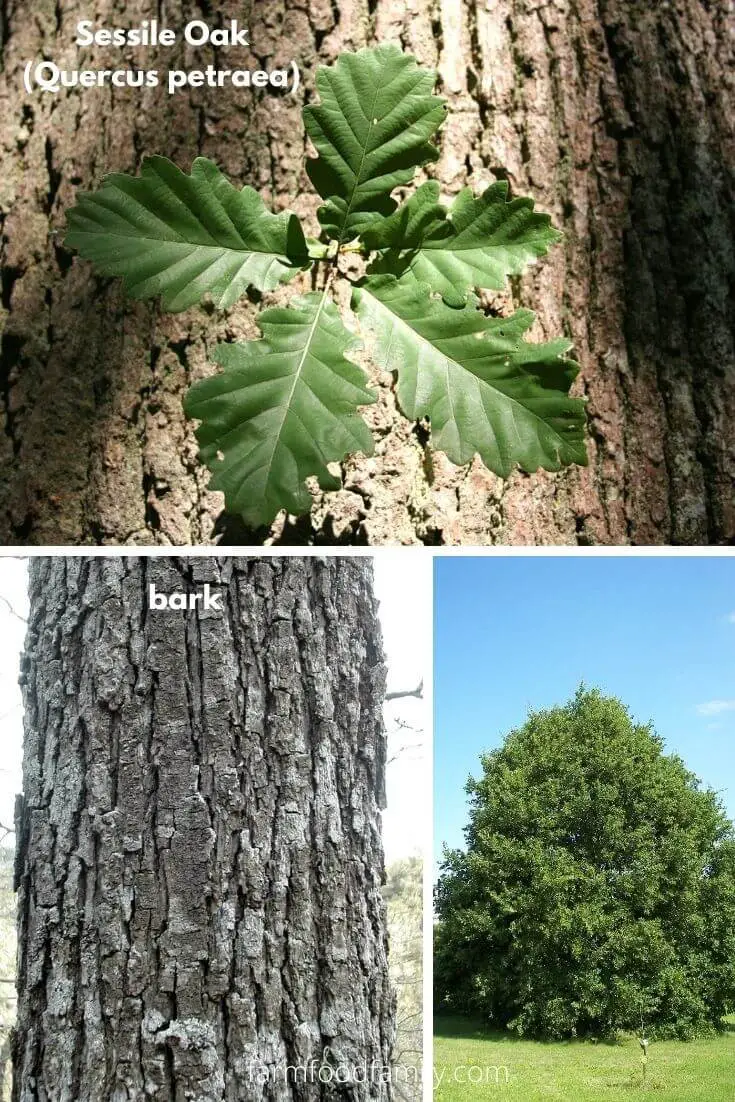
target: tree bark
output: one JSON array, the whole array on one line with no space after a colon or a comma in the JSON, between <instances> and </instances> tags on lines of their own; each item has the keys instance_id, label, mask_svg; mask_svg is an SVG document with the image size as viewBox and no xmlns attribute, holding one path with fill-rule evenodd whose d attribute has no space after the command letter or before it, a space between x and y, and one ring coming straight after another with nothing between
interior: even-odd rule
<instances>
[{"instance_id":1,"label":"tree bark","mask_svg":"<svg viewBox=\"0 0 735 1102\"><path fill-rule=\"evenodd\" d=\"M734 0L343 0L264 0L199 4L204 19L246 18L256 56L271 64L295 58L302 68L304 96L313 96L315 65L369 42L397 41L437 70L451 109L434 173L449 197L469 182L477 190L502 176L516 193L530 193L566 233L564 244L494 303L505 309L523 303L538 311L536 337L570 333L583 369L577 389L589 399L590 466L554 475L517 473L503 483L476 461L461 470L430 450L426 429L400 417L389 377L371 372L381 400L366 413L377 439L377 457L344 462L344 490L318 498L311 515L296 522L279 520L265 538L278 542L509 544L715 544L735 541L735 310ZM312 218L316 205L303 169L305 145L297 98L202 88L171 98L160 91L69 90L58 96L26 96L20 83L23 62L46 55L67 66L137 63L164 68L184 63L182 51L90 52L72 46L79 7L72 0L2 1L4 44L2 228L4 301L8 316L3 345L1 539L13 543L175 543L261 541L221 514L222 496L208 491L180 400L191 379L214 370L208 355L218 336L254 335L255 304L246 300L222 318L200 308L175 317L124 300L118 282L102 281L60 246L58 234L78 188L96 186L107 170L135 171L144 153L165 153L186 169L197 153L214 158L235 181L252 183L278 208L289 206ZM133 26L153 13L150 3L97 0L97 24ZM167 25L179 29L198 9L175 0L157 6ZM188 64L207 65L213 55L204 48L188 54ZM226 50L219 59L246 64L244 54Z\"/></svg>"},{"instance_id":2,"label":"tree bark","mask_svg":"<svg viewBox=\"0 0 735 1102\"><path fill-rule=\"evenodd\" d=\"M14 1050L15 1102L120 1102L152 1098L164 1102L311 1102L318 1099L389 1100L392 1093L379 1074L361 1075L361 1066L389 1066L395 1003L388 979L379 808L383 803L385 748L381 714L385 675L368 559L166 559L39 558L31 561L29 630L22 676L25 697L24 796L17 816L19 915L18 1018ZM199 589L205 581L222 597L223 610L153 611L147 607L147 586L166 593ZM353 1074L350 1088L334 1085Z\"/></svg>"}]
</instances>

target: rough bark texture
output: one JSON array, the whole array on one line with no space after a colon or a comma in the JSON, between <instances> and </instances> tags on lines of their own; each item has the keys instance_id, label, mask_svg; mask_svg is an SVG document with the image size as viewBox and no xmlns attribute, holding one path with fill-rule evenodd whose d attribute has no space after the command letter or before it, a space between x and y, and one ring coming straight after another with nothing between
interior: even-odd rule
<instances>
[{"instance_id":1,"label":"rough bark texture","mask_svg":"<svg viewBox=\"0 0 735 1102\"><path fill-rule=\"evenodd\" d=\"M221 515L222 497L208 492L180 401L190 379L213 370L207 354L219 336L254 335L255 306L245 301L222 319L203 309L168 318L153 306L125 303L118 284L97 280L86 263L71 259L54 237L78 187L96 185L106 170L135 170L145 152L164 152L185 168L198 152L216 159L235 180L252 182L275 204L312 215L298 98L203 88L171 99L159 91L68 91L56 97L27 97L19 81L23 62L46 55L67 66L124 64L125 51L78 50L71 44L79 6L71 0L1 0L6 85L0 99L4 167L1 188L4 304L7 311L0 392L3 404L1 538L9 543L84 542L178 543L223 541L495 543L722 543L734 541L735 395L734 311L735 15L733 0L374 0L270 0L192 5L99 0L86 14L102 23L131 26L156 13L175 29L199 13L209 20L246 14L257 57L270 64L296 58L303 69L305 96L312 94L315 65L369 42L394 40L437 68L451 108L435 173L449 196L469 181L476 189L505 176L517 193L530 192L566 232L565 244L499 301L504 308L521 302L538 310L537 336L569 332L584 370L577 388L589 398L590 466L557 475L515 475L504 484L476 462L460 470L427 449L427 432L399 417L389 379L372 372L381 402L367 413L378 440L377 457L344 463L345 490L319 499L311 517L253 534ZM181 50L127 54L145 67L181 65ZM219 51L219 64L248 63L242 51ZM189 66L213 60L205 48L186 55Z\"/></svg>"},{"instance_id":2,"label":"rough bark texture","mask_svg":"<svg viewBox=\"0 0 735 1102\"><path fill-rule=\"evenodd\" d=\"M390 1098L389 1089L374 1080L334 1090L335 1066L388 1065L395 1009L387 977L379 815L384 779L383 699L384 667L367 559L33 559L31 566L31 612L23 675L26 711L24 794L18 817L19 1005L14 1057L16 1102L121 1102L146 1098L175 1102ZM224 598L225 611L148 611L145 593L150 581L162 592L196 588L207 580ZM286 1084L286 1069L313 1062L317 1071Z\"/></svg>"}]
</instances>

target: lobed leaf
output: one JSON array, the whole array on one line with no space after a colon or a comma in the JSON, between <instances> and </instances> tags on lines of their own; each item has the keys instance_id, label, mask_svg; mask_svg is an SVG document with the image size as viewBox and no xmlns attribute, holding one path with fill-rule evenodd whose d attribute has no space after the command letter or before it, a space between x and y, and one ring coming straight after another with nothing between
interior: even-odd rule
<instances>
[{"instance_id":1,"label":"lobed leaf","mask_svg":"<svg viewBox=\"0 0 735 1102\"><path fill-rule=\"evenodd\" d=\"M128 294L140 299L161 295L164 309L177 312L197 303L208 293L219 308L229 308L250 286L266 292L312 263L298 218L290 213L269 213L257 191L247 185L238 191L211 161L197 157L188 176L164 156L144 158L139 178L120 173L107 176L98 191L79 195L77 205L68 212L68 230L65 243L93 262L102 275L121 276Z\"/></svg>"},{"instance_id":2,"label":"lobed leaf","mask_svg":"<svg viewBox=\"0 0 735 1102\"><path fill-rule=\"evenodd\" d=\"M326 234L342 243L353 239L396 208L390 193L397 187L410 183L416 168L439 157L436 149L429 140L446 117L445 101L432 95L436 73L419 67L415 59L391 43L341 56L332 67L319 67L316 82L321 102L304 108L304 124L319 156L307 161L307 172L320 196L326 200L318 215Z\"/></svg>"},{"instance_id":3,"label":"lobed leaf","mask_svg":"<svg viewBox=\"0 0 735 1102\"><path fill-rule=\"evenodd\" d=\"M185 398L186 414L203 422L196 431L203 460L213 473L209 488L224 491L227 511L239 513L252 528L270 523L282 507L292 514L305 513L313 501L303 482L314 475L324 490L338 489L341 482L328 471L327 462L342 460L346 454L358 451L373 454L372 433L357 412L359 406L374 403L375 395L366 388L364 372L343 354L360 343L346 330L335 306L325 292L297 296L288 307L265 310L259 317L263 340L218 345L214 358L225 371L194 384Z\"/></svg>"},{"instance_id":4,"label":"lobed leaf","mask_svg":"<svg viewBox=\"0 0 735 1102\"><path fill-rule=\"evenodd\" d=\"M432 180L424 184L385 221L369 228L361 235L364 243L370 250L386 250L385 255L373 264L371 271L408 276L418 282L427 283L451 305L462 305L473 288L501 290L509 275L519 274L527 265L546 253L549 247L561 238L561 233L552 227L549 215L536 212L531 198L507 199L509 185L504 181L493 184L480 197L474 197L470 188L465 188L458 194L449 212L439 202L439 184Z\"/></svg>"},{"instance_id":5,"label":"lobed leaf","mask_svg":"<svg viewBox=\"0 0 735 1102\"><path fill-rule=\"evenodd\" d=\"M367 277L355 290L352 302L363 325L374 337L373 357L382 369L397 372L397 394L404 414L411 419L431 418L433 447L444 451L454 463L465 464L477 453L488 468L506 479L516 463L529 473L539 468L554 471L569 463L586 464L584 437L584 401L568 397L568 390L578 371L578 365L564 356L571 344L564 339L542 344L527 343L522 337L535 319L531 311L519 310L511 318L487 318L471 299L463 308L452 308L431 294L428 285L383 275Z\"/></svg>"}]
</instances>

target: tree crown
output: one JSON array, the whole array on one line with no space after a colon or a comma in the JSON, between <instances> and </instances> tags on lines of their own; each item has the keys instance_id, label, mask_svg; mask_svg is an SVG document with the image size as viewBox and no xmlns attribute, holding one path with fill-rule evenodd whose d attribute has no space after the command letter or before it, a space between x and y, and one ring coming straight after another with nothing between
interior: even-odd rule
<instances>
[{"instance_id":1,"label":"tree crown","mask_svg":"<svg viewBox=\"0 0 735 1102\"><path fill-rule=\"evenodd\" d=\"M660 1031L690 1032L717 1021L735 1001L735 969L727 956L735 949L731 928L735 919L735 834L716 794L703 786L678 756L665 754L663 741L649 725L636 723L620 701L582 687L566 705L531 713L523 726L510 732L501 747L482 756L482 773L466 785L471 803L465 850L446 851L437 891L437 909L442 925L437 973L440 999L452 1001L452 989L504 1024L541 1033L609 1032L639 1025L641 1017Z\"/></svg>"}]
</instances>

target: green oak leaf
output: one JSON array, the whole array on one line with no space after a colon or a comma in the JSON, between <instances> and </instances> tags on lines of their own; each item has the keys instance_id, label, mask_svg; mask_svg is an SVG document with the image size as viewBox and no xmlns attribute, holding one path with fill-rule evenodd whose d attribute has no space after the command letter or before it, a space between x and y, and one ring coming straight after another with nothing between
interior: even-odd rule
<instances>
[{"instance_id":1,"label":"green oak leaf","mask_svg":"<svg viewBox=\"0 0 735 1102\"><path fill-rule=\"evenodd\" d=\"M396 205L390 194L394 188L410 183L417 167L437 159L439 153L429 140L446 117L445 101L431 94L437 74L419 67L415 59L391 43L341 56L332 67L319 67L316 82L321 102L304 108L304 124L319 156L307 161L307 172L319 195L326 201L318 216L326 234L340 243L354 239L369 226L392 212Z\"/></svg>"},{"instance_id":2,"label":"green oak leaf","mask_svg":"<svg viewBox=\"0 0 735 1102\"><path fill-rule=\"evenodd\" d=\"M522 339L535 317L529 310L519 310L509 318L488 318L477 306L474 297L462 308L449 307L424 284L381 275L367 277L354 291L353 304L364 328L374 337L373 358L382 369L397 372L397 395L405 416L417 420L427 416L431 421L433 447L444 451L457 465L469 462L477 452L489 470L506 479L516 463L528 473L540 468L554 471L569 463L586 464L583 400L570 398L567 393L579 366L564 356L571 343L563 339L541 344L528 343Z\"/></svg>"},{"instance_id":3,"label":"green oak leaf","mask_svg":"<svg viewBox=\"0 0 735 1102\"><path fill-rule=\"evenodd\" d=\"M493 184L477 198L468 187L459 192L449 212L439 202L439 183L431 181L424 184L387 219L363 232L362 239L369 250L385 250L385 254L372 265L371 272L407 273L418 282L427 283L451 305L462 305L473 288L501 290L508 276L518 274L563 236L552 226L549 215L536 212L531 198L507 199L508 185L505 180Z\"/></svg>"},{"instance_id":4,"label":"green oak leaf","mask_svg":"<svg viewBox=\"0 0 735 1102\"><path fill-rule=\"evenodd\" d=\"M296 215L286 212L275 215L267 210L259 194L252 187L235 188L209 159L196 158L189 176L163 156L144 158L139 178L118 173L107 176L98 191L79 194L77 205L68 212L68 230L64 243L91 261L103 275L121 276L128 294L139 299L161 295L163 308L176 313L197 303L208 293L218 308L230 307L250 286L266 292L311 264L304 235Z\"/></svg>"},{"instance_id":5,"label":"green oak leaf","mask_svg":"<svg viewBox=\"0 0 735 1102\"><path fill-rule=\"evenodd\" d=\"M357 412L358 407L375 402L375 395L366 388L363 370L343 355L360 343L345 329L337 309L326 293L314 292L294 298L288 307L265 310L258 318L263 340L218 345L214 357L225 371L194 384L185 398L186 414L203 422L196 431L203 460L214 474L208 488L224 491L227 510L241 515L252 528L269 524L283 507L294 516L309 511L313 500L303 481L315 475L323 490L339 489L340 483L328 470L327 462L342 460L346 454L358 451L372 455L373 439L368 427Z\"/></svg>"}]
</instances>

